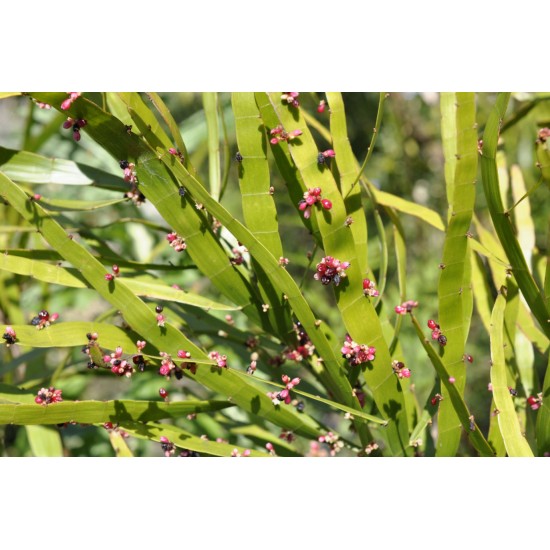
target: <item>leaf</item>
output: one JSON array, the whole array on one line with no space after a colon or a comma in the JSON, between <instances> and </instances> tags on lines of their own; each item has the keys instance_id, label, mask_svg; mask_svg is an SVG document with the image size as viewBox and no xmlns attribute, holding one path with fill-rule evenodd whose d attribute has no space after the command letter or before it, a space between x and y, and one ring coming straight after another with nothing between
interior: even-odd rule
<instances>
[{"instance_id":1,"label":"leaf","mask_svg":"<svg viewBox=\"0 0 550 550\"><path fill-rule=\"evenodd\" d=\"M469 411L461 394L450 380L450 375L441 359L428 340L424 335L423 330L415 316L410 314L411 320L416 331L418 338L425 350L439 378L442 385L446 388L448 395L457 414L460 423L464 429L473 445L481 456L494 456L493 450L487 442Z\"/></svg>"},{"instance_id":2,"label":"leaf","mask_svg":"<svg viewBox=\"0 0 550 550\"><path fill-rule=\"evenodd\" d=\"M475 181L477 170L477 143L475 97L473 93L455 93L449 94L442 93L441 97L442 123L442 134L445 138L445 160L451 164L446 170L447 192L449 199L448 225L445 238L438 289L439 307L439 323L443 334L447 339L447 344L442 349L442 360L447 370L456 381L453 387L462 395L466 384L466 368L464 362L464 347L468 335L472 304L468 238L475 200ZM461 431L457 415L444 385L442 389L443 400L440 404L438 418L439 437L437 445L437 456L455 456L460 442Z\"/></svg>"},{"instance_id":3,"label":"leaf","mask_svg":"<svg viewBox=\"0 0 550 550\"><path fill-rule=\"evenodd\" d=\"M26 430L32 454L36 457L63 457L63 446L59 432L56 428L49 426L43 426L36 425L32 426L26 426Z\"/></svg>"},{"instance_id":4,"label":"leaf","mask_svg":"<svg viewBox=\"0 0 550 550\"><path fill-rule=\"evenodd\" d=\"M208 131L208 152L210 192L212 196L215 200L219 200L221 188L221 165L220 158L218 108L218 100L216 92L203 92L202 96Z\"/></svg>"},{"instance_id":5,"label":"leaf","mask_svg":"<svg viewBox=\"0 0 550 550\"><path fill-rule=\"evenodd\" d=\"M483 186L488 206L497 236L505 251L511 265L511 270L515 277L524 297L537 320L543 332L550 338L550 314L543 297L535 282L523 255L508 213L504 209L500 195L498 181L498 175L496 165L496 154L500 125L506 110L510 95L509 93L500 93L488 119L483 138L483 149L481 160Z\"/></svg>"},{"instance_id":6,"label":"leaf","mask_svg":"<svg viewBox=\"0 0 550 550\"><path fill-rule=\"evenodd\" d=\"M14 181L32 184L83 185L88 185L118 191L126 192L128 187L122 178L86 165L63 159L49 158L30 152L12 150L0 147L0 171Z\"/></svg>"},{"instance_id":7,"label":"leaf","mask_svg":"<svg viewBox=\"0 0 550 550\"><path fill-rule=\"evenodd\" d=\"M134 436L159 442L161 437L166 437L179 448L185 449L212 456L221 456L230 457L235 448L241 454L246 450L244 447L209 441L199 438L180 428L163 424L158 424L150 422L146 424L124 424L123 427L125 431ZM269 457L267 453L251 450L249 457Z\"/></svg>"},{"instance_id":8,"label":"leaf","mask_svg":"<svg viewBox=\"0 0 550 550\"><path fill-rule=\"evenodd\" d=\"M234 405L226 401L182 401L178 402L115 400L113 401L64 401L47 405L29 404L0 404L0 424L35 425L50 425L71 422L89 424L110 422L114 423L131 422L146 422L169 418L177 419L185 415L220 410Z\"/></svg>"},{"instance_id":9,"label":"leaf","mask_svg":"<svg viewBox=\"0 0 550 550\"><path fill-rule=\"evenodd\" d=\"M500 429L508 456L534 456L521 430L511 394L508 388L504 354L504 312L506 305L506 298L501 292L496 300L491 319L491 357L492 361L491 374L491 380L495 405L500 412L497 416Z\"/></svg>"}]
</instances>

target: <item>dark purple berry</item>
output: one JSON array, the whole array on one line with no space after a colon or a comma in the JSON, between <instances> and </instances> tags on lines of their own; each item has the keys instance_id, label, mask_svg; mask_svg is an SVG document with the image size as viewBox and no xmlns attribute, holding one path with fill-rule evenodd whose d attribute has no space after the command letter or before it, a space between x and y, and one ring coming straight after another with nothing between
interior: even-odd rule
<instances>
[{"instance_id":1,"label":"dark purple berry","mask_svg":"<svg viewBox=\"0 0 550 550\"><path fill-rule=\"evenodd\" d=\"M129 162L126 160L122 160L118 162L120 163L119 164L120 168L124 170L125 169L129 167Z\"/></svg>"},{"instance_id":2,"label":"dark purple berry","mask_svg":"<svg viewBox=\"0 0 550 550\"><path fill-rule=\"evenodd\" d=\"M235 155L235 160L238 162L242 162L243 158L240 152L237 152Z\"/></svg>"},{"instance_id":3,"label":"dark purple berry","mask_svg":"<svg viewBox=\"0 0 550 550\"><path fill-rule=\"evenodd\" d=\"M445 346L447 343L447 337L442 334L438 337L438 341L441 346Z\"/></svg>"}]
</instances>

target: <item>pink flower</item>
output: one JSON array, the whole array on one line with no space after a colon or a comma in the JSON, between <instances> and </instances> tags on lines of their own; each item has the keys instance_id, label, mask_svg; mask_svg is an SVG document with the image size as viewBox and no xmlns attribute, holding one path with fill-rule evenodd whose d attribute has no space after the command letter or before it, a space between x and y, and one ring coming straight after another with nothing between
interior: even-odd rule
<instances>
[{"instance_id":1,"label":"pink flower","mask_svg":"<svg viewBox=\"0 0 550 550\"><path fill-rule=\"evenodd\" d=\"M349 262L343 262L330 256L322 258L321 262L316 265L316 272L314 275L314 280L320 280L323 285L327 285L333 282L335 286L338 286L341 281L341 279L346 277L345 271L349 268L350 264Z\"/></svg>"},{"instance_id":2,"label":"pink flower","mask_svg":"<svg viewBox=\"0 0 550 550\"><path fill-rule=\"evenodd\" d=\"M396 313L403 315L407 313L411 313L413 308L417 307L418 306L418 302L417 301L409 300L394 308Z\"/></svg>"},{"instance_id":3,"label":"pink flower","mask_svg":"<svg viewBox=\"0 0 550 550\"><path fill-rule=\"evenodd\" d=\"M218 367L225 368L227 368L227 357L228 356L219 354L219 352L215 351L213 351L208 354L209 358L217 362Z\"/></svg>"},{"instance_id":4,"label":"pink flower","mask_svg":"<svg viewBox=\"0 0 550 550\"><path fill-rule=\"evenodd\" d=\"M62 396L62 389L56 389L53 386L48 388L41 388L38 392L35 401L38 404L46 405L63 401Z\"/></svg>"}]
</instances>

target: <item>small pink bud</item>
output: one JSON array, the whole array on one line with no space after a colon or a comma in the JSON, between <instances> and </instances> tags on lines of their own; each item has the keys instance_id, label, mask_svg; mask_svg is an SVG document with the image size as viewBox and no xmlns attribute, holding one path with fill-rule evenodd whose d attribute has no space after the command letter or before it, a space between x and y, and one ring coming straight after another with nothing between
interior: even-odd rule
<instances>
[{"instance_id":1,"label":"small pink bud","mask_svg":"<svg viewBox=\"0 0 550 550\"><path fill-rule=\"evenodd\" d=\"M335 153L334 150L330 149L323 152L323 156L326 158L331 157L329 158L333 158L335 157Z\"/></svg>"},{"instance_id":2,"label":"small pink bud","mask_svg":"<svg viewBox=\"0 0 550 550\"><path fill-rule=\"evenodd\" d=\"M265 446L268 451L270 452L274 452L274 447L272 443L271 442L267 442Z\"/></svg>"},{"instance_id":3,"label":"small pink bud","mask_svg":"<svg viewBox=\"0 0 550 550\"><path fill-rule=\"evenodd\" d=\"M325 100L321 100L317 108L317 112L320 113L324 113L326 107L326 103Z\"/></svg>"},{"instance_id":4,"label":"small pink bud","mask_svg":"<svg viewBox=\"0 0 550 550\"><path fill-rule=\"evenodd\" d=\"M37 193L33 195L33 200L38 201L42 198L42 195Z\"/></svg>"},{"instance_id":5,"label":"small pink bud","mask_svg":"<svg viewBox=\"0 0 550 550\"><path fill-rule=\"evenodd\" d=\"M291 384L293 385L291 386L295 386L299 384L300 384L301 380L301 379L297 377L297 378L292 379Z\"/></svg>"},{"instance_id":6,"label":"small pink bud","mask_svg":"<svg viewBox=\"0 0 550 550\"><path fill-rule=\"evenodd\" d=\"M81 135L79 131L75 130L73 133L73 139L77 142L79 142L81 138Z\"/></svg>"},{"instance_id":7,"label":"small pink bud","mask_svg":"<svg viewBox=\"0 0 550 550\"><path fill-rule=\"evenodd\" d=\"M174 148L169 148L168 151L171 155L177 155L177 150Z\"/></svg>"},{"instance_id":8,"label":"small pink bud","mask_svg":"<svg viewBox=\"0 0 550 550\"><path fill-rule=\"evenodd\" d=\"M276 138L272 138L271 140L270 138L270 142L273 146L274 145L278 144L279 140Z\"/></svg>"},{"instance_id":9,"label":"small pink bud","mask_svg":"<svg viewBox=\"0 0 550 550\"><path fill-rule=\"evenodd\" d=\"M50 315L50 319L49 320L50 322L54 322L59 318L59 314L58 313L54 313Z\"/></svg>"},{"instance_id":10,"label":"small pink bud","mask_svg":"<svg viewBox=\"0 0 550 550\"><path fill-rule=\"evenodd\" d=\"M242 454L243 457L247 457L250 456L251 453L250 449L245 449Z\"/></svg>"},{"instance_id":11,"label":"small pink bud","mask_svg":"<svg viewBox=\"0 0 550 550\"><path fill-rule=\"evenodd\" d=\"M449 383L454 384L456 380L455 377L451 377L453 376L449 377Z\"/></svg>"},{"instance_id":12,"label":"small pink bud","mask_svg":"<svg viewBox=\"0 0 550 550\"><path fill-rule=\"evenodd\" d=\"M190 358L191 356L190 352L182 350L178 350L177 355L180 358Z\"/></svg>"},{"instance_id":13,"label":"small pink bud","mask_svg":"<svg viewBox=\"0 0 550 550\"><path fill-rule=\"evenodd\" d=\"M67 99L63 101L60 108L62 109L60 110L68 110L70 107L73 101L71 98L67 98Z\"/></svg>"},{"instance_id":14,"label":"small pink bud","mask_svg":"<svg viewBox=\"0 0 550 550\"><path fill-rule=\"evenodd\" d=\"M160 442L163 443L170 443L170 442L168 438L164 436L161 436L160 438Z\"/></svg>"},{"instance_id":15,"label":"small pink bud","mask_svg":"<svg viewBox=\"0 0 550 550\"><path fill-rule=\"evenodd\" d=\"M160 388L159 390L159 394L161 398L165 399L167 398L169 394L168 393L164 388Z\"/></svg>"},{"instance_id":16,"label":"small pink bud","mask_svg":"<svg viewBox=\"0 0 550 550\"><path fill-rule=\"evenodd\" d=\"M321 202L322 205L324 209L329 210L332 208L332 203L331 201L327 199L323 199Z\"/></svg>"},{"instance_id":17,"label":"small pink bud","mask_svg":"<svg viewBox=\"0 0 550 550\"><path fill-rule=\"evenodd\" d=\"M107 272L104 276L105 280L108 281L112 281L114 277L112 274L108 273Z\"/></svg>"},{"instance_id":18,"label":"small pink bud","mask_svg":"<svg viewBox=\"0 0 550 550\"><path fill-rule=\"evenodd\" d=\"M120 269L118 265L114 264L112 267L112 270L115 276L118 276L120 272Z\"/></svg>"},{"instance_id":19,"label":"small pink bud","mask_svg":"<svg viewBox=\"0 0 550 550\"><path fill-rule=\"evenodd\" d=\"M106 363L110 363L112 359L110 355L104 355L103 357L103 361Z\"/></svg>"}]
</instances>

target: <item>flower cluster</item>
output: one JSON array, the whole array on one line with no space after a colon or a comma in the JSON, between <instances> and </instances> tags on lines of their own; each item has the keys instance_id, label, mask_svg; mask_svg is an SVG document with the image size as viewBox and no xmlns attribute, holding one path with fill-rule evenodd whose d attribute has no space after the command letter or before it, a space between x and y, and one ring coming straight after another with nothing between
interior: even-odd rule
<instances>
[{"instance_id":1,"label":"flower cluster","mask_svg":"<svg viewBox=\"0 0 550 550\"><path fill-rule=\"evenodd\" d=\"M535 411L535 410L539 409L542 404L542 394L540 393L536 396L538 397L532 396L531 396L527 398L527 402L531 409Z\"/></svg>"},{"instance_id":2,"label":"flower cluster","mask_svg":"<svg viewBox=\"0 0 550 550\"><path fill-rule=\"evenodd\" d=\"M122 358L123 351L122 347L118 346L112 354L108 355L104 355L103 360L106 365L111 367L111 372L118 376L122 376L131 377L135 372L134 367L126 360Z\"/></svg>"},{"instance_id":3,"label":"flower cluster","mask_svg":"<svg viewBox=\"0 0 550 550\"><path fill-rule=\"evenodd\" d=\"M437 393L431 398L431 402L432 406L434 406L438 403L443 400L443 396L441 394Z\"/></svg>"},{"instance_id":4,"label":"flower cluster","mask_svg":"<svg viewBox=\"0 0 550 550\"><path fill-rule=\"evenodd\" d=\"M330 256L322 258L321 262L316 265L316 272L314 275L314 280L320 280L323 285L327 285L333 282L335 286L338 286L343 278L347 276L345 272L350 266L350 262L342 262Z\"/></svg>"},{"instance_id":5,"label":"flower cluster","mask_svg":"<svg viewBox=\"0 0 550 550\"><path fill-rule=\"evenodd\" d=\"M217 351L213 351L208 354L209 359L215 360L219 368L227 368L227 357L226 355L222 355L218 352Z\"/></svg>"},{"instance_id":6,"label":"flower cluster","mask_svg":"<svg viewBox=\"0 0 550 550\"><path fill-rule=\"evenodd\" d=\"M434 321L430 319L426 325L432 330L431 336L433 340L437 340L441 346L445 346L447 343L447 338L442 333L440 329L440 325Z\"/></svg>"},{"instance_id":7,"label":"flower cluster","mask_svg":"<svg viewBox=\"0 0 550 550\"><path fill-rule=\"evenodd\" d=\"M407 313L411 313L413 308L417 307L418 306L418 302L416 301L411 300L404 302L400 305L396 306L395 307L394 309L397 314L404 315Z\"/></svg>"},{"instance_id":8,"label":"flower cluster","mask_svg":"<svg viewBox=\"0 0 550 550\"><path fill-rule=\"evenodd\" d=\"M175 453L176 447L167 437L161 435L160 439L161 447L164 453L165 457L169 457Z\"/></svg>"},{"instance_id":9,"label":"flower cluster","mask_svg":"<svg viewBox=\"0 0 550 550\"><path fill-rule=\"evenodd\" d=\"M286 348L283 354L286 359L301 362L305 358L312 356L315 349L315 347L312 343L307 333L300 322L296 321L294 324L294 330L296 334L298 344L295 349Z\"/></svg>"},{"instance_id":10,"label":"flower cluster","mask_svg":"<svg viewBox=\"0 0 550 550\"><path fill-rule=\"evenodd\" d=\"M318 164L323 165L327 162L329 158L333 158L337 155L335 155L335 151L332 149L328 149L328 150L321 152L318 153L318 155L317 160Z\"/></svg>"},{"instance_id":11,"label":"flower cluster","mask_svg":"<svg viewBox=\"0 0 550 550\"><path fill-rule=\"evenodd\" d=\"M7 326L4 333L2 337L6 342L6 346L9 347L15 343L17 339L15 330L11 326Z\"/></svg>"},{"instance_id":12,"label":"flower cluster","mask_svg":"<svg viewBox=\"0 0 550 550\"><path fill-rule=\"evenodd\" d=\"M187 246L184 238L178 236L176 232L172 232L167 234L166 238L173 249L177 252L181 252L187 248Z\"/></svg>"},{"instance_id":13,"label":"flower cluster","mask_svg":"<svg viewBox=\"0 0 550 550\"><path fill-rule=\"evenodd\" d=\"M330 455L334 456L341 451L344 446L343 442L339 440L339 436L331 432L329 432L323 436L318 437L318 442L328 444L330 448Z\"/></svg>"},{"instance_id":14,"label":"flower cluster","mask_svg":"<svg viewBox=\"0 0 550 550\"><path fill-rule=\"evenodd\" d=\"M37 330L41 330L57 320L60 314L55 313L50 315L48 311L42 309L31 321L31 325L35 326Z\"/></svg>"},{"instance_id":15,"label":"flower cluster","mask_svg":"<svg viewBox=\"0 0 550 550\"><path fill-rule=\"evenodd\" d=\"M303 199L299 202L298 207L300 210L304 212L304 218L309 219L311 215L311 208L315 203L320 203L325 210L330 210L332 207L332 202L327 199L323 199L321 194L322 192L320 187L316 187L314 188L309 188L303 195Z\"/></svg>"},{"instance_id":16,"label":"flower cluster","mask_svg":"<svg viewBox=\"0 0 550 550\"><path fill-rule=\"evenodd\" d=\"M342 356L349 360L350 366L354 366L371 361L375 360L376 348L362 344L357 344L347 333L343 347L341 349Z\"/></svg>"},{"instance_id":17,"label":"flower cluster","mask_svg":"<svg viewBox=\"0 0 550 550\"><path fill-rule=\"evenodd\" d=\"M299 92L284 92L281 96L281 100L296 108L300 107L299 106L298 95L299 97Z\"/></svg>"},{"instance_id":18,"label":"flower cluster","mask_svg":"<svg viewBox=\"0 0 550 550\"><path fill-rule=\"evenodd\" d=\"M63 401L62 396L62 389L56 389L53 386L48 388L41 388L38 392L35 398L35 403L43 405L46 405Z\"/></svg>"},{"instance_id":19,"label":"flower cluster","mask_svg":"<svg viewBox=\"0 0 550 550\"><path fill-rule=\"evenodd\" d=\"M245 261L244 254L248 252L248 249L239 242L238 242L237 246L233 247L232 251L234 255L230 260L232 265L241 265Z\"/></svg>"},{"instance_id":20,"label":"flower cluster","mask_svg":"<svg viewBox=\"0 0 550 550\"><path fill-rule=\"evenodd\" d=\"M292 400L290 393L291 390L301 382L300 378L296 378L290 379L290 377L286 375L282 375L282 380L285 385L285 388L279 392L268 392L267 395L272 401L274 405L279 405L282 401L286 404L290 404Z\"/></svg>"},{"instance_id":21,"label":"flower cluster","mask_svg":"<svg viewBox=\"0 0 550 550\"><path fill-rule=\"evenodd\" d=\"M176 156L179 158L182 163L183 163L185 159L184 156L179 149L173 148L169 148L168 151L171 155Z\"/></svg>"},{"instance_id":22,"label":"flower cluster","mask_svg":"<svg viewBox=\"0 0 550 550\"><path fill-rule=\"evenodd\" d=\"M282 141L287 141L285 142L291 141L296 138L303 134L302 130L297 129L292 131L288 133L284 130L282 126L279 125L270 131L270 135L273 136L270 140L271 144L275 145Z\"/></svg>"},{"instance_id":23,"label":"flower cluster","mask_svg":"<svg viewBox=\"0 0 550 550\"><path fill-rule=\"evenodd\" d=\"M138 182L137 178L137 174L135 170L135 164L130 162L127 160L120 160L119 163L120 168L122 169L124 174L123 177L124 181L128 182L132 184L137 184Z\"/></svg>"},{"instance_id":24,"label":"flower cluster","mask_svg":"<svg viewBox=\"0 0 550 550\"><path fill-rule=\"evenodd\" d=\"M363 292L365 296L377 297L379 296L379 292L376 288L374 282L367 278L366 277L363 281Z\"/></svg>"},{"instance_id":25,"label":"flower cluster","mask_svg":"<svg viewBox=\"0 0 550 550\"><path fill-rule=\"evenodd\" d=\"M61 107L60 105L61 110L68 110L76 99L81 96L81 92L67 92L70 96L62 102Z\"/></svg>"},{"instance_id":26,"label":"flower cluster","mask_svg":"<svg viewBox=\"0 0 550 550\"><path fill-rule=\"evenodd\" d=\"M396 360L395 359L392 363L392 369L399 379L408 378L410 378L411 374L411 373L410 369L406 367L404 363Z\"/></svg>"},{"instance_id":27,"label":"flower cluster","mask_svg":"<svg viewBox=\"0 0 550 550\"><path fill-rule=\"evenodd\" d=\"M84 119L74 119L70 117L63 123L63 128L66 129L72 128L73 132L73 138L77 143L81 138L80 129L87 125L87 121Z\"/></svg>"}]
</instances>

